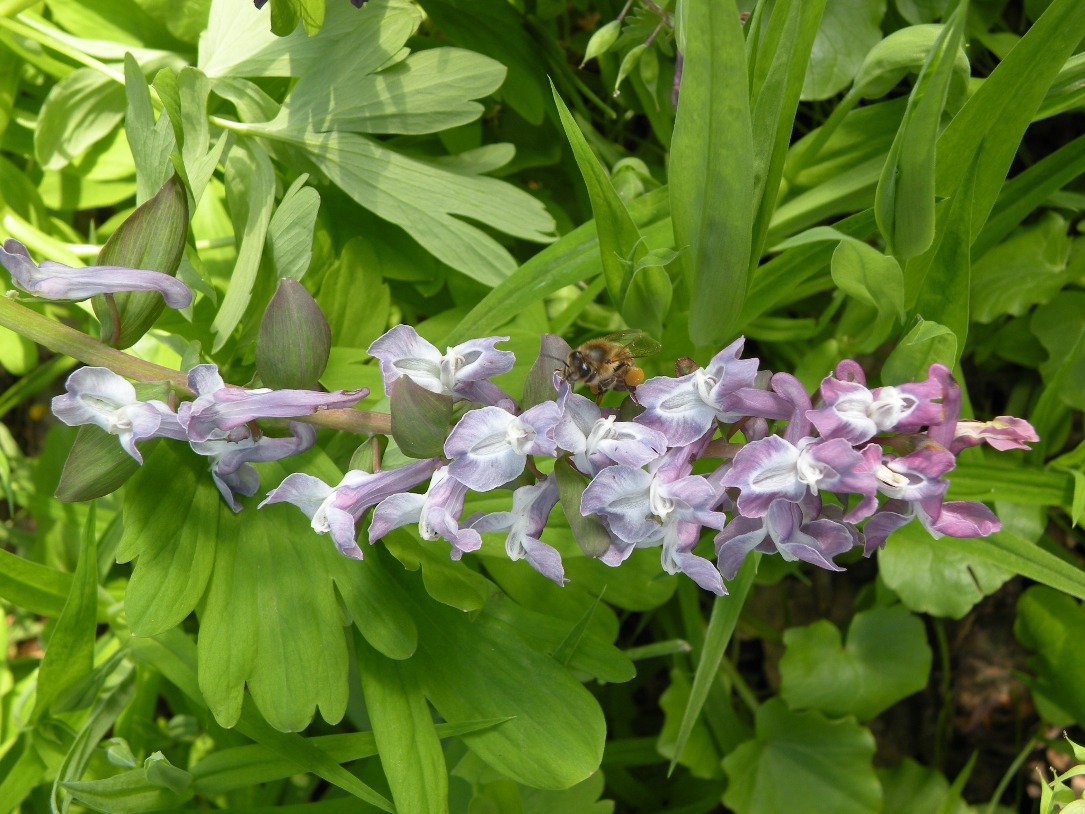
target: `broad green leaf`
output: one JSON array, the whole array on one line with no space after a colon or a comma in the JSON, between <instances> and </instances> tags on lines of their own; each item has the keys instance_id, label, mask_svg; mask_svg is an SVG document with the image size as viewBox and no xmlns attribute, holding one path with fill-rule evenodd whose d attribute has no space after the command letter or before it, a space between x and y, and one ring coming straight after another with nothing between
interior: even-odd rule
<instances>
[{"instance_id":1,"label":"broad green leaf","mask_svg":"<svg viewBox=\"0 0 1085 814\"><path fill-rule=\"evenodd\" d=\"M1048 359L1039 367L1044 379L1061 402L1077 409L1085 409L1085 354L1080 351L1085 331L1081 316L1085 307L1085 294L1078 291L1063 291L1049 302L1035 309L1029 324L1032 331L1048 352Z\"/></svg>"},{"instance_id":2,"label":"broad green leaf","mask_svg":"<svg viewBox=\"0 0 1085 814\"><path fill-rule=\"evenodd\" d=\"M594 220L578 227L532 257L478 303L443 341L450 345L475 337L491 334L508 321L510 315L520 313L528 304L536 302L562 288L583 281L588 282L602 272L596 224ZM658 246L670 241L669 201L667 189L663 188L636 199L629 206L628 211L634 222L643 232L649 245Z\"/></svg>"},{"instance_id":3,"label":"broad green leaf","mask_svg":"<svg viewBox=\"0 0 1085 814\"><path fill-rule=\"evenodd\" d=\"M1018 316L1026 313L1036 305L1050 301L1080 272L1068 266L1072 245L1067 222L1057 213L1048 211L1036 222L1020 228L985 254L973 265L972 280L973 320L986 323L1007 314Z\"/></svg>"},{"instance_id":4,"label":"broad green leaf","mask_svg":"<svg viewBox=\"0 0 1085 814\"><path fill-rule=\"evenodd\" d=\"M60 615L70 593L73 580L72 575L25 559L4 549L0 549L0 596L9 602L41 615L56 617Z\"/></svg>"},{"instance_id":5,"label":"broad green leaf","mask_svg":"<svg viewBox=\"0 0 1085 814\"><path fill-rule=\"evenodd\" d=\"M1077 0L1055 0L1010 53L1001 61L945 129L939 139L936 192L940 197L951 197L962 185L974 159L977 165L972 211L972 231L975 236L985 223L1008 173L1024 132L1059 70L1085 35L1085 6Z\"/></svg>"},{"instance_id":6,"label":"broad green leaf","mask_svg":"<svg viewBox=\"0 0 1085 814\"><path fill-rule=\"evenodd\" d=\"M1085 599L1085 571L1026 539L1007 531L1000 531L986 538L972 539L947 539L950 548L974 560L984 560L1001 569L1007 570L1081 599Z\"/></svg>"},{"instance_id":7,"label":"broad green leaf","mask_svg":"<svg viewBox=\"0 0 1085 814\"><path fill-rule=\"evenodd\" d=\"M116 206L132 197L135 191L135 170L130 150L120 130L116 129L92 146L76 161L58 170L50 170L43 173L37 188L43 202L49 209L66 210L86 210Z\"/></svg>"},{"instance_id":8,"label":"broad green leaf","mask_svg":"<svg viewBox=\"0 0 1085 814\"><path fill-rule=\"evenodd\" d=\"M357 134L341 132L295 134L274 130L263 124L249 124L244 131L298 145L328 178L362 206L405 229L416 241L442 261L478 281L493 287L512 272L515 264L509 252L485 232L461 219L469 218L516 237L541 242L549 241L555 223L540 201L518 188L494 178L449 172L436 163L401 155L380 143Z\"/></svg>"},{"instance_id":9,"label":"broad green leaf","mask_svg":"<svg viewBox=\"0 0 1085 814\"><path fill-rule=\"evenodd\" d=\"M201 689L218 722L232 726L239 718L246 684L263 717L279 731L298 731L308 726L318 705L325 720L335 723L343 716L347 694L347 655L341 616L331 583L342 558L327 540L314 536L309 525L293 506L273 505L235 517L223 503L219 508L219 539L231 542L216 547L214 567L200 614L199 655Z\"/></svg>"},{"instance_id":10,"label":"broad green leaf","mask_svg":"<svg viewBox=\"0 0 1085 814\"><path fill-rule=\"evenodd\" d=\"M98 586L96 512L92 503L84 528L78 563L71 582L71 589L51 636L38 674L37 689L33 717L39 721L44 713L63 711L65 694L93 669L96 632L97 590Z\"/></svg>"},{"instance_id":11,"label":"broad green leaf","mask_svg":"<svg viewBox=\"0 0 1085 814\"><path fill-rule=\"evenodd\" d=\"M916 381L925 378L930 364L939 363L952 367L957 356L959 346L955 334L948 328L936 322L918 319L908 334L900 340L883 365L881 377L885 382L899 382Z\"/></svg>"},{"instance_id":12,"label":"broad green leaf","mask_svg":"<svg viewBox=\"0 0 1085 814\"><path fill-rule=\"evenodd\" d=\"M750 591L761 555L753 552L746 559L728 588L730 594L715 598L702 650L698 656L697 666L687 705L674 744L674 751L669 765L672 771L682 753L707 700L709 691L716 678L717 672L738 620L739 615Z\"/></svg>"},{"instance_id":13,"label":"broad green leaf","mask_svg":"<svg viewBox=\"0 0 1085 814\"><path fill-rule=\"evenodd\" d=\"M352 40L343 44L313 71L302 78L292 91L276 120L278 126L299 132L337 130L371 133L426 134L474 122L485 111L482 104L472 100L487 96L498 89L507 72L500 63L474 52L451 48L437 48L417 52L388 68L374 74L374 54L367 51L367 45ZM399 42L391 41L387 58L396 53L410 32L405 30ZM383 45L390 33L382 26L378 31ZM361 58L366 64L360 67L356 64ZM329 97L337 103L333 106L328 105Z\"/></svg>"},{"instance_id":14,"label":"broad green leaf","mask_svg":"<svg viewBox=\"0 0 1085 814\"><path fill-rule=\"evenodd\" d=\"M334 573L335 583L354 624L373 648L389 658L406 659L414 653L418 642L417 626L409 611L409 601L401 587L387 572L402 567L377 547L367 554L364 562L349 561Z\"/></svg>"},{"instance_id":15,"label":"broad green leaf","mask_svg":"<svg viewBox=\"0 0 1085 814\"><path fill-rule=\"evenodd\" d=\"M732 0L710 3L682 3L678 8L679 45L684 55L682 86L672 141L669 170L671 208L676 249L685 250L682 259L690 296L689 337L696 345L721 345L735 334L746 291L752 244L754 179L750 158L754 150L744 46L737 9Z\"/></svg>"},{"instance_id":16,"label":"broad green leaf","mask_svg":"<svg viewBox=\"0 0 1085 814\"><path fill-rule=\"evenodd\" d=\"M211 481L205 462L180 445L167 442L161 444L146 460L125 492L124 509L124 533L115 557L120 562L136 561L125 592L125 608L129 625L136 636L155 636L177 626L193 611L204 594L215 563L215 552L219 535L219 509L222 499ZM169 489L169 510L163 508L162 487Z\"/></svg>"},{"instance_id":17,"label":"broad green leaf","mask_svg":"<svg viewBox=\"0 0 1085 814\"><path fill-rule=\"evenodd\" d=\"M659 266L646 265L634 272L629 284L622 307L622 315L627 324L635 326L654 336L662 336L665 319L670 308L673 292L673 285L669 275L665 269Z\"/></svg>"},{"instance_id":18,"label":"broad green leaf","mask_svg":"<svg viewBox=\"0 0 1085 814\"><path fill-rule=\"evenodd\" d=\"M47 779L47 773L50 768L46 766L31 738L25 738L19 756L8 765L8 773L0 782L0 808L7 810L15 810L43 780ZM14 754L9 752L8 756Z\"/></svg>"},{"instance_id":19,"label":"broad green leaf","mask_svg":"<svg viewBox=\"0 0 1085 814\"><path fill-rule=\"evenodd\" d=\"M1074 488L1073 481L1066 472L1025 466L1008 460L1009 455L1000 455L1001 460L986 460L981 464L962 462L952 471L950 496L954 499L964 499L1013 502L1029 505L1070 507Z\"/></svg>"},{"instance_id":20,"label":"broad green leaf","mask_svg":"<svg viewBox=\"0 0 1085 814\"><path fill-rule=\"evenodd\" d=\"M241 139L231 149L226 158L226 191L238 246L237 258L224 296L211 328L215 335L214 350L220 350L240 323L248 307L259 268L273 207L275 187L275 173L267 153L259 146L246 139Z\"/></svg>"},{"instance_id":21,"label":"broad green leaf","mask_svg":"<svg viewBox=\"0 0 1085 814\"><path fill-rule=\"evenodd\" d=\"M348 240L337 262L325 273L317 299L327 317L335 345L365 349L387 329L391 304L390 290L384 279L384 270L387 264L396 263L396 256L382 253L369 237Z\"/></svg>"},{"instance_id":22,"label":"broad green leaf","mask_svg":"<svg viewBox=\"0 0 1085 814\"><path fill-rule=\"evenodd\" d=\"M1029 658L1029 664L1035 675L1033 682L1034 689L1078 720L1085 718L1085 685L1078 678L1085 669L1085 654L1079 646L1079 632L1085 620L1085 611L1079 602L1047 587L1036 586L1028 589L1019 599L1014 630L1017 639L1026 647L1037 652Z\"/></svg>"},{"instance_id":23,"label":"broad green leaf","mask_svg":"<svg viewBox=\"0 0 1085 814\"><path fill-rule=\"evenodd\" d=\"M545 64L549 63L532 31L516 8L504 0L424 0L421 5L440 31L449 36L456 44L487 55L508 68L508 77L502 90L502 99L531 125L540 125L544 118L548 96Z\"/></svg>"},{"instance_id":24,"label":"broad green leaf","mask_svg":"<svg viewBox=\"0 0 1085 814\"><path fill-rule=\"evenodd\" d=\"M987 252L1000 243L1030 214L1042 204L1048 197L1085 172L1085 135L1078 137L1006 181L991 216L973 245L973 256L982 260Z\"/></svg>"},{"instance_id":25,"label":"broad green leaf","mask_svg":"<svg viewBox=\"0 0 1085 814\"><path fill-rule=\"evenodd\" d=\"M950 787L950 783L937 770L923 766L907 757L891 768L878 768L878 774L885 796L884 814L929 814L934 811L943 814L970 814L975 810L967 805L958 792Z\"/></svg>"},{"instance_id":26,"label":"broad green leaf","mask_svg":"<svg viewBox=\"0 0 1085 814\"><path fill-rule=\"evenodd\" d=\"M44 169L59 169L79 157L91 146L114 130L125 116L125 90L111 79L90 68L80 68L69 74L53 86L41 108L34 132L35 156Z\"/></svg>"},{"instance_id":27,"label":"broad green leaf","mask_svg":"<svg viewBox=\"0 0 1085 814\"><path fill-rule=\"evenodd\" d=\"M950 0L893 0L901 16L914 25L933 22L943 16L946 12Z\"/></svg>"},{"instance_id":28,"label":"broad green leaf","mask_svg":"<svg viewBox=\"0 0 1085 814\"><path fill-rule=\"evenodd\" d=\"M891 535L878 556L880 576L910 610L959 620L986 596L994 592L1013 575L1012 571L966 551L949 538L935 539L916 520Z\"/></svg>"},{"instance_id":29,"label":"broad green leaf","mask_svg":"<svg viewBox=\"0 0 1085 814\"><path fill-rule=\"evenodd\" d=\"M757 41L755 52L750 55L751 93L752 104L751 117L753 137L754 200L757 205L754 221L754 238L752 244L751 267L755 267L762 253L776 202L789 144L794 130L795 116L812 48L826 2L822 0L795 2L790 1L774 3L768 22Z\"/></svg>"},{"instance_id":30,"label":"broad green leaf","mask_svg":"<svg viewBox=\"0 0 1085 814\"><path fill-rule=\"evenodd\" d=\"M871 719L902 699L924 688L928 683L932 657L922 620L901 606L878 607L855 614L849 626L846 643L842 643L840 632L829 620L820 620L806 627L785 629L784 642L787 648L780 661L781 695L791 710L816 709L834 718L853 715L860 721Z\"/></svg>"},{"instance_id":31,"label":"broad green leaf","mask_svg":"<svg viewBox=\"0 0 1085 814\"><path fill-rule=\"evenodd\" d=\"M125 131L137 172L137 202L142 202L150 198L167 179L172 169L169 157L175 146L175 137L168 115L162 115L155 121L148 84L134 58L126 54L124 69L127 106L125 117Z\"/></svg>"},{"instance_id":32,"label":"broad green leaf","mask_svg":"<svg viewBox=\"0 0 1085 814\"><path fill-rule=\"evenodd\" d=\"M177 176L173 174L155 195L132 212L108 239L97 257L98 264L152 270L175 276L185 249L188 232L189 214L187 194L184 185ZM117 348L128 348L150 329L164 309L165 304L159 292L121 292L111 295L116 305L116 312L107 304L102 296L94 297L93 305L101 323L101 340Z\"/></svg>"},{"instance_id":33,"label":"broad green leaf","mask_svg":"<svg viewBox=\"0 0 1085 814\"><path fill-rule=\"evenodd\" d=\"M608 292L613 302L622 304L622 312L629 324L659 335L659 331L653 331L647 326L631 321L625 311L624 301L629 280L624 261L634 261L638 253L642 254L640 232L613 186L609 177L592 151L572 115L556 90L552 88L559 117L588 191L599 239L601 262Z\"/></svg>"},{"instance_id":34,"label":"broad green leaf","mask_svg":"<svg viewBox=\"0 0 1085 814\"><path fill-rule=\"evenodd\" d=\"M387 658L358 640L357 662L364 696L382 766L398 811L440 814L448 811L448 775L441 744L435 728L430 709L417 676L407 665Z\"/></svg>"},{"instance_id":35,"label":"broad green leaf","mask_svg":"<svg viewBox=\"0 0 1085 814\"><path fill-rule=\"evenodd\" d=\"M299 281L309 268L313 255L314 230L320 205L320 196L314 188L304 185L309 177L302 173L284 194L270 221L267 236L267 246L277 278L289 277Z\"/></svg>"},{"instance_id":36,"label":"broad green leaf","mask_svg":"<svg viewBox=\"0 0 1085 814\"><path fill-rule=\"evenodd\" d=\"M826 99L844 89L855 75L868 51L882 39L880 27L886 8L885 0L832 0L827 4L813 45L801 98L808 101Z\"/></svg>"},{"instance_id":37,"label":"broad green leaf","mask_svg":"<svg viewBox=\"0 0 1085 814\"><path fill-rule=\"evenodd\" d=\"M473 618L428 598L414 579L405 579L411 595L420 636L419 650L408 663L443 719L452 722L512 716L510 720L490 730L463 735L464 742L483 760L512 779L535 788L565 789L581 781L598 769L606 730L602 712L593 696L564 668L548 655L534 650L517 631L484 610Z\"/></svg>"},{"instance_id":38,"label":"broad green leaf","mask_svg":"<svg viewBox=\"0 0 1085 814\"><path fill-rule=\"evenodd\" d=\"M231 0L213 0L207 30L200 40L198 67L210 77L232 77L303 76L317 68L340 42L359 41L376 27L389 29L389 36L398 37L402 26L413 32L420 19L419 11L404 0L369 0L361 13L346 2L327 3L325 22L318 35L308 36L301 27L286 36L276 36L271 30L267 11L257 12L248 4L239 4ZM373 56L378 59L378 67L384 60L377 51Z\"/></svg>"},{"instance_id":39,"label":"broad green leaf","mask_svg":"<svg viewBox=\"0 0 1085 814\"><path fill-rule=\"evenodd\" d=\"M927 62L945 29L943 25L913 25L891 33L872 48L863 61L849 95L865 99L876 99L884 97L910 73L919 73ZM970 65L963 49L959 44L954 60L947 106L950 110L958 109L960 98L966 93L970 72Z\"/></svg>"},{"instance_id":40,"label":"broad green leaf","mask_svg":"<svg viewBox=\"0 0 1085 814\"><path fill-rule=\"evenodd\" d=\"M876 195L875 209L880 230L888 245L888 252L902 260L921 254L930 247L935 236L935 194L936 148L942 118L967 17L968 0L961 0L952 18L939 35L912 91L904 117L881 175Z\"/></svg>"},{"instance_id":41,"label":"broad green leaf","mask_svg":"<svg viewBox=\"0 0 1085 814\"><path fill-rule=\"evenodd\" d=\"M730 781L723 798L725 804L737 814L782 811L794 808L798 794L804 800L816 800L819 808L839 814L866 814L881 810L882 792L873 767L875 744L872 733L849 718L831 721L818 712L790 713L782 700L775 698L759 706L756 716L756 738L741 745L724 758L723 765ZM781 777L789 778L787 783L780 782Z\"/></svg>"},{"instance_id":42,"label":"broad green leaf","mask_svg":"<svg viewBox=\"0 0 1085 814\"><path fill-rule=\"evenodd\" d=\"M938 230L928 263L918 266L927 270L918 288L918 295L915 301L914 313L948 329L956 339L956 350L950 368L958 363L965 347L970 320L971 264L970 244L971 238L972 196L974 189L975 174L970 172L965 182L949 202L942 207ZM905 285L907 289L911 283L911 265L905 265Z\"/></svg>"},{"instance_id":43,"label":"broad green leaf","mask_svg":"<svg viewBox=\"0 0 1085 814\"><path fill-rule=\"evenodd\" d=\"M197 69L186 66L177 77L177 87L180 122L183 139L181 154L188 189L194 205L198 204L209 181L217 166L227 142L227 132L220 133L216 143L211 145L208 118L208 99L212 84L207 76Z\"/></svg>"},{"instance_id":44,"label":"broad green leaf","mask_svg":"<svg viewBox=\"0 0 1085 814\"><path fill-rule=\"evenodd\" d=\"M877 308L880 320L904 319L904 293L903 276L899 265L895 259L885 255L862 241L846 238L839 243L832 256L831 271L833 280L840 289L862 302Z\"/></svg>"}]
</instances>

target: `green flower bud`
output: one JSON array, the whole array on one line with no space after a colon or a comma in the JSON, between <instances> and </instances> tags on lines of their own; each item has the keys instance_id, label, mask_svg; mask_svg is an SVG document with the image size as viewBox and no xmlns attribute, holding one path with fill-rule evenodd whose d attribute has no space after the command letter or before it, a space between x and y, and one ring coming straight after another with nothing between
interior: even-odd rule
<instances>
[{"instance_id":1,"label":"green flower bud","mask_svg":"<svg viewBox=\"0 0 1085 814\"><path fill-rule=\"evenodd\" d=\"M330 354L331 336L329 325L318 304L303 286L292 278L282 278L262 318L256 344L256 367L264 385L277 389L312 389L324 371Z\"/></svg>"}]
</instances>

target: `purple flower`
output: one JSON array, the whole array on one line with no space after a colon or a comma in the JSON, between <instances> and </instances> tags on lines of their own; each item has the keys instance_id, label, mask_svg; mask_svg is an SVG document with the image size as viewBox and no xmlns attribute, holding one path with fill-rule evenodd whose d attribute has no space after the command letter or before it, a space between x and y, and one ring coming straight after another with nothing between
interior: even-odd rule
<instances>
[{"instance_id":1,"label":"purple flower","mask_svg":"<svg viewBox=\"0 0 1085 814\"><path fill-rule=\"evenodd\" d=\"M508 351L500 351L493 348L497 342L507 341L509 337L493 337L468 341L450 348L442 355L436 347L418 335L414 327L397 325L373 342L368 349L369 354L379 359L386 394L390 395L395 381L401 376L406 375L426 390L482 404L511 407L514 400L487 379L511 370L515 362L515 355Z\"/></svg>"},{"instance_id":2,"label":"purple flower","mask_svg":"<svg viewBox=\"0 0 1085 814\"><path fill-rule=\"evenodd\" d=\"M294 473L285 478L279 486L270 492L259 508L271 503L289 502L301 509L311 521L312 528L319 534L330 534L338 549L345 555L354 559L362 559L362 552L355 542L355 523L367 509L392 495L408 490L424 480L437 468L439 461L435 458L415 462L399 468L372 473L355 470L348 471L336 488L330 487L318 478L302 473Z\"/></svg>"},{"instance_id":3,"label":"purple flower","mask_svg":"<svg viewBox=\"0 0 1085 814\"><path fill-rule=\"evenodd\" d=\"M1038 442L1039 438L1035 430L1029 422L1023 419L1009 416L999 416L988 422L970 420L957 422L950 451L956 455L962 449L986 442L996 450L1003 451L1014 449L1029 450L1028 443Z\"/></svg>"},{"instance_id":4,"label":"purple flower","mask_svg":"<svg viewBox=\"0 0 1085 814\"><path fill-rule=\"evenodd\" d=\"M877 485L873 470L881 463L881 448L872 444L859 453L845 439L820 440L808 437L800 439L796 445L778 435L769 437L747 444L736 455L732 467L723 480L723 486L740 488L737 506L742 515L749 518L763 517L775 500L783 500L798 504L808 494L817 496L821 490L839 493L859 494L863 498L851 511L846 519L853 522L868 516L875 510Z\"/></svg>"},{"instance_id":5,"label":"purple flower","mask_svg":"<svg viewBox=\"0 0 1085 814\"><path fill-rule=\"evenodd\" d=\"M917 517L926 530L936 539L945 535L961 538L983 537L1000 530L1002 524L989 508L979 502L963 501L942 502L939 498L930 501L914 502L899 500L888 500L863 526L862 533L865 540L864 555L869 556L876 550L882 547L890 534Z\"/></svg>"},{"instance_id":6,"label":"purple flower","mask_svg":"<svg viewBox=\"0 0 1085 814\"><path fill-rule=\"evenodd\" d=\"M194 366L188 373L188 386L199 395L194 401L182 403L178 409L179 418L190 440L199 442L207 440L215 430L228 431L261 417L288 418L309 415L321 410L351 407L369 393L366 388L348 391L341 390L328 393L304 390L272 390L266 388L251 390L226 385L213 363Z\"/></svg>"},{"instance_id":7,"label":"purple flower","mask_svg":"<svg viewBox=\"0 0 1085 814\"><path fill-rule=\"evenodd\" d=\"M843 381L834 377L826 377L821 384L822 407L807 412L807 416L824 438L842 438L853 444L860 444L881 432L914 432L925 426L937 424L943 419L944 411L940 400L944 398L948 369L941 365L932 365L928 378L925 382L888 386L869 390L861 382Z\"/></svg>"},{"instance_id":8,"label":"purple flower","mask_svg":"<svg viewBox=\"0 0 1085 814\"><path fill-rule=\"evenodd\" d=\"M689 474L694 450L688 447L672 450L649 466L649 471L623 465L616 465L604 469L592 479L582 495L581 512L584 516L597 515L611 533L612 547L601 558L607 565L617 565L629 555L634 547L644 547L662 544L661 560L664 569L671 573L681 570L703 587L720 595L725 593L718 571L710 563L692 554L702 526L720 529L724 527L725 515L715 510L721 500L720 490L706 478ZM707 430L702 442L708 438Z\"/></svg>"},{"instance_id":9,"label":"purple flower","mask_svg":"<svg viewBox=\"0 0 1085 814\"><path fill-rule=\"evenodd\" d=\"M484 492L508 482L522 473L528 456L537 454L551 456L555 454L556 449L550 433L561 412L556 402L543 402L517 416L497 407L489 406L470 411L463 416L449 434L444 446L445 456L453 460L449 466L450 474L474 491Z\"/></svg>"},{"instance_id":10,"label":"purple flower","mask_svg":"<svg viewBox=\"0 0 1085 814\"><path fill-rule=\"evenodd\" d=\"M619 422L614 414L603 418L603 412L595 403L584 397L571 393L566 385L558 404L561 409L560 421L554 426L553 437L559 448L570 453L573 464L583 473L593 475L614 463L637 467L644 465L662 456L667 451L667 440L663 434L648 427L631 422Z\"/></svg>"},{"instance_id":11,"label":"purple flower","mask_svg":"<svg viewBox=\"0 0 1085 814\"><path fill-rule=\"evenodd\" d=\"M100 294L133 291L160 291L167 305L173 308L184 308L191 304L194 294L184 283L169 275L156 271L114 266L94 266L75 268L51 261L43 261L40 265L33 262L25 246L15 239L6 239L0 249L0 261L9 272L16 287L27 293L45 299L78 301Z\"/></svg>"},{"instance_id":12,"label":"purple flower","mask_svg":"<svg viewBox=\"0 0 1085 814\"><path fill-rule=\"evenodd\" d=\"M470 527L479 532L509 531L506 540L506 551L510 559L514 561L526 558L529 564L539 572L562 587L565 583L564 572L560 555L557 550L539 539L546 525L547 519L558 498L558 492L555 476L551 475L537 484L517 488L514 492L512 511L486 514L472 521Z\"/></svg>"},{"instance_id":13,"label":"purple flower","mask_svg":"<svg viewBox=\"0 0 1085 814\"><path fill-rule=\"evenodd\" d=\"M832 562L833 557L850 549L859 542L859 535L851 525L821 516L834 507L822 507L820 499L808 494L798 503L780 499L772 501L764 515L757 518L736 516L715 538L719 569L725 578L730 579L734 577L746 555L753 550L769 554L778 553L786 561L802 560L829 570L844 570Z\"/></svg>"},{"instance_id":14,"label":"purple flower","mask_svg":"<svg viewBox=\"0 0 1085 814\"><path fill-rule=\"evenodd\" d=\"M155 400L139 402L134 386L125 379L107 368L95 367L84 367L72 373L66 383L67 393L52 399L52 411L56 417L69 426L92 424L119 438L122 448L142 465L143 459L135 443L153 437L186 438L177 416L165 403Z\"/></svg>"},{"instance_id":15,"label":"purple flower","mask_svg":"<svg viewBox=\"0 0 1085 814\"><path fill-rule=\"evenodd\" d=\"M242 507L236 498L237 494L252 496L259 487L259 475L251 463L276 461L307 450L316 442L316 428L311 425L293 421L289 424L292 435L288 437L254 436L247 427L239 427L228 432L216 429L207 440L189 442L195 452L208 458L211 464L210 469L216 486L224 499L234 512L239 512Z\"/></svg>"},{"instance_id":16,"label":"purple flower","mask_svg":"<svg viewBox=\"0 0 1085 814\"><path fill-rule=\"evenodd\" d=\"M451 476L448 468L442 468L434 472L428 489L425 495L409 493L395 494L386 498L376 507L369 531L370 544L380 539L393 529L417 522L422 539L434 540L441 536L452 545L450 554L453 560L459 560L463 553L476 550L482 546L479 532L472 528L460 528L459 521L462 511L467 487Z\"/></svg>"},{"instance_id":17,"label":"purple flower","mask_svg":"<svg viewBox=\"0 0 1085 814\"><path fill-rule=\"evenodd\" d=\"M744 338L740 338L716 355L707 366L679 378L655 377L637 386L637 398L646 409L635 421L662 433L672 446L685 446L703 435L719 421L727 423L757 412L748 401L773 396L755 388L758 364L756 359L742 360L738 358L744 343Z\"/></svg>"}]
</instances>

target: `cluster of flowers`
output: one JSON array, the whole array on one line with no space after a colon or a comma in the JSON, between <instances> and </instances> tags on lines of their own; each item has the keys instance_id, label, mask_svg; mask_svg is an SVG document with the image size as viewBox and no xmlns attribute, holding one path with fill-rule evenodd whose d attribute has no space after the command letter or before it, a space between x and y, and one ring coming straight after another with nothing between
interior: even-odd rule
<instances>
[{"instance_id":1,"label":"cluster of flowers","mask_svg":"<svg viewBox=\"0 0 1085 814\"><path fill-rule=\"evenodd\" d=\"M758 370L758 360L740 358L743 339L720 351L707 366L679 377L654 377L636 388L643 412L630 422L576 393L554 372L555 398L523 410L489 378L512 369L515 355L495 347L505 336L475 340L441 351L401 324L374 342L368 352L379 360L386 394L403 375L425 390L481 406L464 412L444 440L443 455L373 474L352 469L334 488L305 473L290 474L260 505L289 501L303 510L317 533L328 533L343 554L361 559L355 526L365 512L374 507L368 535L371 544L395 528L416 522L423 538L448 540L454 560L482 546L481 532L506 531L506 551L561 585L565 580L560 554L540 538L559 495L555 475L542 475L533 457L563 458L589 479L578 508L604 525L610 543L599 559L616 567L638 547L661 546L664 570L685 573L704 588L720 595L748 552L757 550L839 571L832 558L860 544L868 557L895 530L916 517L934 536L981 537L999 529L999 520L981 503L944 501L957 452L985 441L997 449L1023 449L1038 438L1028 422L1007 416L984 422L958 420L962 393L946 367L935 364L923 382L867 389L862 368L846 359L822 382L816 407L795 376ZM53 414L69 425L93 424L118 437L124 450L142 464L137 442L157 436L187 441L195 452L208 458L215 485L234 512L241 509L237 495L253 496L260 484L252 463L278 460L308 449L316 440L313 426L291 421L289 437L265 436L255 422L258 418L293 418L356 405L369 391L250 390L225 384L214 364L194 366L187 378L195 399L174 407L158 400L141 401L130 382L106 368L86 367L69 376L66 393L53 399ZM8 239L0 249L0 258L18 287L39 297L77 299L116 290L158 290L173 308L191 303L191 293L183 283L159 272L104 266L74 269L55 263L34 264L22 243ZM486 492L522 479L527 468L536 481L513 490L511 511L461 518L467 491ZM715 563L693 553L705 527L715 530ZM696 460L723 458L708 474L692 474ZM745 441L735 450L728 440L739 428ZM425 495L409 491L429 478ZM770 420L783 427L782 434L769 434Z\"/></svg>"}]
</instances>

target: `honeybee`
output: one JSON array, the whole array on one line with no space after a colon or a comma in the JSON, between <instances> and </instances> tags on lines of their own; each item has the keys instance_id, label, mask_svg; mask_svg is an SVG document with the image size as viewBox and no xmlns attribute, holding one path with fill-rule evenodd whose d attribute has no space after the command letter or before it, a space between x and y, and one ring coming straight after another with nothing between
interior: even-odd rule
<instances>
[{"instance_id":1,"label":"honeybee","mask_svg":"<svg viewBox=\"0 0 1085 814\"><path fill-rule=\"evenodd\" d=\"M582 382L601 398L603 393L608 390L629 392L632 399L636 402L635 388L645 380L644 370L634 363L634 359L654 354L661 348L660 344L642 331L636 330L626 330L587 341L568 354L561 372L565 381L572 383Z\"/></svg>"}]
</instances>

